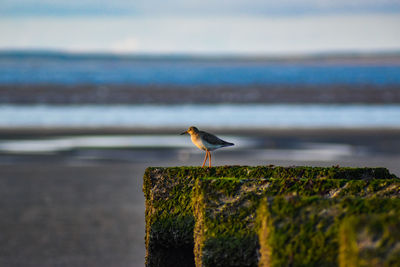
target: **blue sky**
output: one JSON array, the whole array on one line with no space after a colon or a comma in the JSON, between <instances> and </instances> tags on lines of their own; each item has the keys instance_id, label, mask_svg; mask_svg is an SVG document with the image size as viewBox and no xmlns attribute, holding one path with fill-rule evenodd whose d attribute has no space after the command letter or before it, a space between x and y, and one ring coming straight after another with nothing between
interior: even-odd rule
<instances>
[{"instance_id":1,"label":"blue sky","mask_svg":"<svg viewBox=\"0 0 400 267\"><path fill-rule=\"evenodd\" d=\"M362 52L400 50L400 0L345 0L283 0L279 1L265 0L196 1L192 0L172 0L168 1L154 0L123 1L89 0L72 1L48 0L1 0L0 11L0 49L46 49L76 52L149 53L238 54L294 54L349 51Z\"/></svg>"},{"instance_id":2,"label":"blue sky","mask_svg":"<svg viewBox=\"0 0 400 267\"><path fill-rule=\"evenodd\" d=\"M132 15L136 16L167 15L197 15L201 16L214 15L243 15L258 16L267 15L286 16L302 14L341 13L353 13L400 12L400 0L347 0L282 0L278 1L270 0L228 0L223 1L207 0L198 1L198 0L125 0L71 0L67 1L63 0L2 0L0 11L1 15L17 16L70 15L85 15L89 16L104 15Z\"/></svg>"}]
</instances>

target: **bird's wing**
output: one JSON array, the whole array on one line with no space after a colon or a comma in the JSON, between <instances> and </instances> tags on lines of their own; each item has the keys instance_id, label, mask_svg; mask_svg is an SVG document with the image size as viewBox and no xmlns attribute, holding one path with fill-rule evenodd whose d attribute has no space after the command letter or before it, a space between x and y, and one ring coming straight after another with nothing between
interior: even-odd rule
<instances>
[{"instance_id":1,"label":"bird's wing","mask_svg":"<svg viewBox=\"0 0 400 267\"><path fill-rule=\"evenodd\" d=\"M212 134L205 132L201 131L202 136L205 141L211 144L218 145L232 145L234 144L225 141Z\"/></svg>"}]
</instances>

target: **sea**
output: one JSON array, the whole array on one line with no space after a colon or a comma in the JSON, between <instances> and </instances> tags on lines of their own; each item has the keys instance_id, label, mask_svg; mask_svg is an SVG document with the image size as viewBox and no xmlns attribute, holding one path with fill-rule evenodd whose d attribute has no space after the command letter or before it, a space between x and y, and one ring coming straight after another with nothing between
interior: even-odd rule
<instances>
[{"instance_id":1,"label":"sea","mask_svg":"<svg viewBox=\"0 0 400 267\"><path fill-rule=\"evenodd\" d=\"M72 54L41 51L42 52L0 52L0 86L12 86L17 94L20 87L54 85L54 94L57 94L57 85L76 87L91 85L97 86L114 85L143 86L151 93L153 86L159 88L163 86L182 88L183 95L187 86L212 86L216 89L232 86L283 86L313 86L323 91L325 87L340 86L359 88L365 86L382 88L382 95L388 86L400 90L400 60L392 60L387 56L383 59L356 57L326 57L322 55L306 58L283 59L267 58L222 57L181 56L140 55L128 56L101 54ZM271 103L245 104L219 103L211 104L197 103L167 104L109 104L83 103L77 104L29 103L29 98L23 104L4 101L0 103L0 128L71 127L91 128L96 127L126 127L130 128L185 127L192 125L217 128L336 128L341 127L352 128L400 128L400 105L395 103L389 105L384 103L366 104L313 103L301 104ZM32 95L41 93L32 90Z\"/></svg>"}]
</instances>

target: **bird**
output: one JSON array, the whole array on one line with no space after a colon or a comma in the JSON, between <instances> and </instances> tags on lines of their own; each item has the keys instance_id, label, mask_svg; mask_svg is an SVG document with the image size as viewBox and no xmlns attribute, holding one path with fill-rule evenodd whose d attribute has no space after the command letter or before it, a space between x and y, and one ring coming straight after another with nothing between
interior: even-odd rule
<instances>
[{"instance_id":1,"label":"bird","mask_svg":"<svg viewBox=\"0 0 400 267\"><path fill-rule=\"evenodd\" d=\"M201 131L197 128L193 126L190 126L187 131L181 133L181 135L188 134L191 136L191 141L200 149L206 151L206 154L202 167L204 167L207 160L208 157L209 159L209 167L211 167L211 151L224 147L232 146L235 144L228 142L227 142L210 133L204 132L206 131Z\"/></svg>"}]
</instances>

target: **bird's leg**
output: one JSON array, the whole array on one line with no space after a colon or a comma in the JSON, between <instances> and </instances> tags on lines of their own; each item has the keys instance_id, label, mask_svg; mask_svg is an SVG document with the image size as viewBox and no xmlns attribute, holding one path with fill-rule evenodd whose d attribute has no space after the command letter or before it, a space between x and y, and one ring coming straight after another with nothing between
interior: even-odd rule
<instances>
[{"instance_id":1,"label":"bird's leg","mask_svg":"<svg viewBox=\"0 0 400 267\"><path fill-rule=\"evenodd\" d=\"M204 160L203 163L202 167L204 167L207 159L208 157L208 151L206 151L206 155Z\"/></svg>"},{"instance_id":2,"label":"bird's leg","mask_svg":"<svg viewBox=\"0 0 400 267\"><path fill-rule=\"evenodd\" d=\"M208 151L209 155L209 167L211 167L211 153L212 152Z\"/></svg>"}]
</instances>

